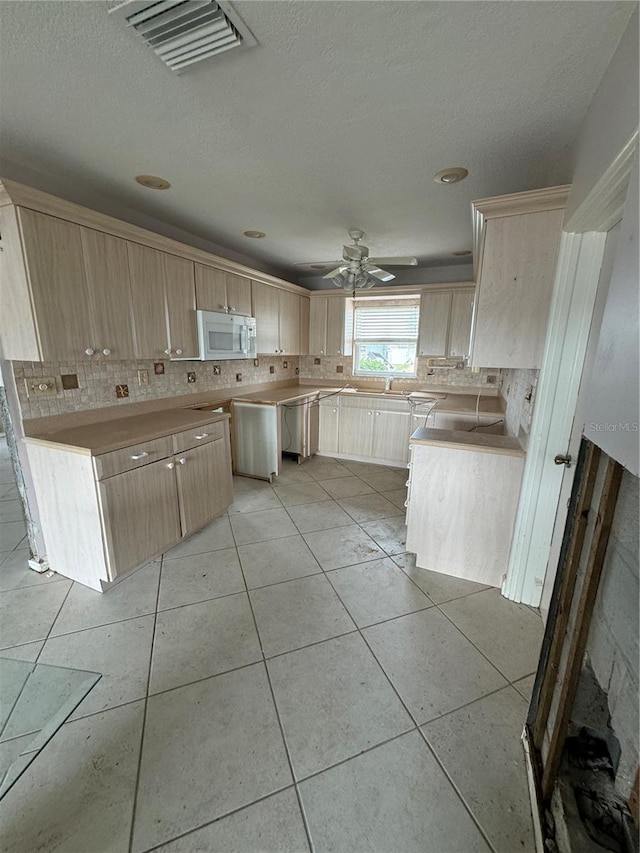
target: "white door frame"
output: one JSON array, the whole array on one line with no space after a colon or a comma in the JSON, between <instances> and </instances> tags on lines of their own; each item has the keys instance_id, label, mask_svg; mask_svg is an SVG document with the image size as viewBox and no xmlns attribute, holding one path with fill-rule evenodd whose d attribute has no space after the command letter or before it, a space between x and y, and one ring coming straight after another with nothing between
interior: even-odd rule
<instances>
[{"instance_id":1,"label":"white door frame","mask_svg":"<svg viewBox=\"0 0 640 853\"><path fill-rule=\"evenodd\" d=\"M564 226L554 286L549 322L537 390L537 397L527 450L527 456L508 569L502 592L506 598L537 607L540 602L556 520L564 524L567 508L557 505L565 467L554 465L553 456L567 452L576 408L607 232L621 219L638 138L637 131L626 144Z\"/></svg>"}]
</instances>

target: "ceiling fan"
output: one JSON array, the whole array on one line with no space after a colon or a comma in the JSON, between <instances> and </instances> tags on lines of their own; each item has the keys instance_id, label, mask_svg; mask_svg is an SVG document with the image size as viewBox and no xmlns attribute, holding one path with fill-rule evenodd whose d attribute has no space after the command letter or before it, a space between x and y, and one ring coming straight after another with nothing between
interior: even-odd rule
<instances>
[{"instance_id":1,"label":"ceiling fan","mask_svg":"<svg viewBox=\"0 0 640 853\"><path fill-rule=\"evenodd\" d=\"M393 274L383 269L378 265L407 266L416 266L418 262L415 257L398 257L370 258L369 253L369 248L360 243L366 236L362 230L353 229L348 232L354 244L343 246L343 259L339 266L323 276L323 278L332 279L335 286L346 290L367 289L373 288L377 281L388 282L395 278Z\"/></svg>"}]
</instances>

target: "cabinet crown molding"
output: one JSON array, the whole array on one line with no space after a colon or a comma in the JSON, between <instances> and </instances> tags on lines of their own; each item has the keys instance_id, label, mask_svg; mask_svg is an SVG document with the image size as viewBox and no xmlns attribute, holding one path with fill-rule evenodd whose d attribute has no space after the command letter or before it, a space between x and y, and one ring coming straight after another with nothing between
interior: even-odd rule
<instances>
[{"instance_id":1,"label":"cabinet crown molding","mask_svg":"<svg viewBox=\"0 0 640 853\"><path fill-rule=\"evenodd\" d=\"M299 294L307 297L310 293L306 288L217 255L208 252L80 205L9 179L0 177L0 207L13 205L26 208L153 248L190 260Z\"/></svg>"}]
</instances>

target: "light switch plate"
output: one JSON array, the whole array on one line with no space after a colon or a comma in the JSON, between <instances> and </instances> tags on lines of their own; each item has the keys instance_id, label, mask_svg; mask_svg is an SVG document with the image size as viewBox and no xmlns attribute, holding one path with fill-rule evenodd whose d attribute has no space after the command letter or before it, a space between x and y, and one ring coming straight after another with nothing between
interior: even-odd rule
<instances>
[{"instance_id":1,"label":"light switch plate","mask_svg":"<svg viewBox=\"0 0 640 853\"><path fill-rule=\"evenodd\" d=\"M141 386L145 386L149 384L148 369L138 369L137 373L138 379L138 384Z\"/></svg>"},{"instance_id":2,"label":"light switch plate","mask_svg":"<svg viewBox=\"0 0 640 853\"><path fill-rule=\"evenodd\" d=\"M54 377L38 377L36 378L25 378L25 385L28 396L37 396L56 395L56 383Z\"/></svg>"}]
</instances>

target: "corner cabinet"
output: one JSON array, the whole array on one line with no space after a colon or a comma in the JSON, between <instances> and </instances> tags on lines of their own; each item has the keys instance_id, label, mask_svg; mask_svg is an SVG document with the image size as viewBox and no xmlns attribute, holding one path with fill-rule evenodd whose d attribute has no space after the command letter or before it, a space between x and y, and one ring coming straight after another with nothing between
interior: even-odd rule
<instances>
[{"instance_id":1,"label":"corner cabinet","mask_svg":"<svg viewBox=\"0 0 640 853\"><path fill-rule=\"evenodd\" d=\"M475 367L520 368L539 368L545 340L565 209L569 187L561 186L472 202L474 226L474 255L477 289L472 338L471 365Z\"/></svg>"},{"instance_id":2,"label":"corner cabinet","mask_svg":"<svg viewBox=\"0 0 640 853\"><path fill-rule=\"evenodd\" d=\"M327 355L332 356L351 355L352 351L353 316L353 300L345 293L334 296L310 296L309 342L309 355Z\"/></svg>"},{"instance_id":3,"label":"corner cabinet","mask_svg":"<svg viewBox=\"0 0 640 853\"><path fill-rule=\"evenodd\" d=\"M475 291L474 287L445 290L424 290L420 298L420 319L418 341L418 355L428 357L458 357L465 358L469 355Z\"/></svg>"},{"instance_id":4,"label":"corner cabinet","mask_svg":"<svg viewBox=\"0 0 640 853\"><path fill-rule=\"evenodd\" d=\"M252 281L252 297L253 315L256 319L257 341L257 353L265 355L299 355L301 348L301 302L303 298L296 293L259 282Z\"/></svg>"},{"instance_id":5,"label":"corner cabinet","mask_svg":"<svg viewBox=\"0 0 640 853\"><path fill-rule=\"evenodd\" d=\"M211 423L95 456L62 445L27 439L27 450L38 497L48 562L54 571L99 591L107 584L124 576L155 558L224 512L233 501L233 494L228 415Z\"/></svg>"}]
</instances>

